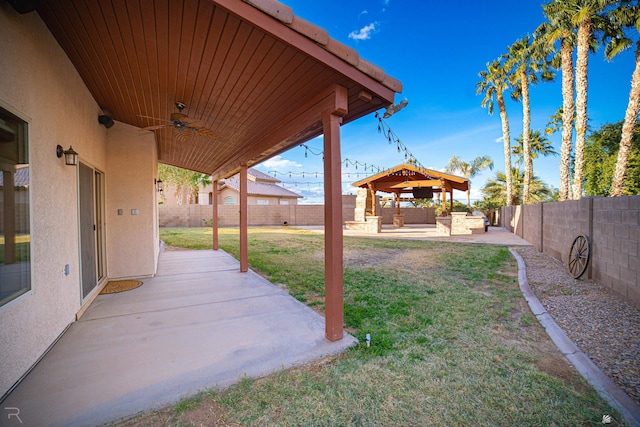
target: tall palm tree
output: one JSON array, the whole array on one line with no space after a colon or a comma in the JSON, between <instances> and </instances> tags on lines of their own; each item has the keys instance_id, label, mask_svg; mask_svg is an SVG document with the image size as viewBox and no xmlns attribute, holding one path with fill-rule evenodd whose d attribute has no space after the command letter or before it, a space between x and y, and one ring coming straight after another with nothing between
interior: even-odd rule
<instances>
[{"instance_id":1,"label":"tall palm tree","mask_svg":"<svg viewBox=\"0 0 640 427\"><path fill-rule=\"evenodd\" d=\"M478 173L487 168L493 170L493 162L489 156L478 156L469 163L462 160L456 156L452 156L450 159L446 170L450 173L454 173L458 172L468 179L469 179L469 183L467 191L467 203L469 210L471 206L470 201L470 189L471 183L470 178L475 177Z\"/></svg>"},{"instance_id":2,"label":"tall palm tree","mask_svg":"<svg viewBox=\"0 0 640 427\"><path fill-rule=\"evenodd\" d=\"M560 201L568 200L570 196L570 161L572 148L573 128L574 122L573 118L575 109L574 100L575 87L574 82L573 52L576 44L576 36L570 17L561 1L557 0L542 6L548 22L541 25L540 35L544 43L553 44L559 41L560 45L561 69L561 82L563 103L562 108L562 136L560 170Z\"/></svg>"},{"instance_id":3,"label":"tall palm tree","mask_svg":"<svg viewBox=\"0 0 640 427\"><path fill-rule=\"evenodd\" d=\"M549 81L553 79L554 74L551 70L551 64L548 56L550 52L543 43L532 43L531 35L519 39L513 44L507 48L508 52L506 65L511 71L511 83L518 88L512 94L513 99L522 101L523 115L523 129L524 181L523 197L525 203L529 203L529 188L533 173L530 142L531 118L529 89L530 85L538 83L540 79Z\"/></svg>"},{"instance_id":4,"label":"tall palm tree","mask_svg":"<svg viewBox=\"0 0 640 427\"><path fill-rule=\"evenodd\" d=\"M547 5L546 12L557 17L563 24L570 23L576 33L576 54L575 77L576 100L575 104L576 110L576 119L575 126L576 134L574 172L573 195L574 199L582 198L582 184L584 177L584 149L587 127L588 54L596 47L594 32L599 31L607 20L601 15L608 7L616 3L616 0L554 0Z\"/></svg>"},{"instance_id":5,"label":"tall palm tree","mask_svg":"<svg viewBox=\"0 0 640 427\"><path fill-rule=\"evenodd\" d=\"M635 61L635 66L632 76L628 105L625 115L616 165L612 181L611 196L622 196L626 171L629 159L634 132L640 109L640 37L636 40ZM609 61L619 53L633 44L631 39L624 34L623 29L635 26L636 31L640 31L640 5L627 3L619 6L609 14L609 21L613 28L614 33L607 34L609 41L605 49L605 56Z\"/></svg>"},{"instance_id":6,"label":"tall palm tree","mask_svg":"<svg viewBox=\"0 0 640 427\"><path fill-rule=\"evenodd\" d=\"M543 133L540 130L530 131L530 138L531 158L535 159L540 155L547 157L550 155L557 156L558 154L551 143ZM520 135L516 140L517 144L512 147L512 152L518 159L518 163L522 164L524 161L523 139Z\"/></svg>"},{"instance_id":7,"label":"tall palm tree","mask_svg":"<svg viewBox=\"0 0 640 427\"><path fill-rule=\"evenodd\" d=\"M508 76L503 62L503 58L499 58L487 64L487 70L479 72L480 81L476 85L476 94L484 93L484 97L481 103L482 108L487 108L489 115L493 115L494 101L497 102L501 121L505 168L507 172L505 175L506 197L506 205L511 205L513 201L513 196L511 170L511 157L510 136L509 123L504 98L504 94L509 88Z\"/></svg>"}]
</instances>

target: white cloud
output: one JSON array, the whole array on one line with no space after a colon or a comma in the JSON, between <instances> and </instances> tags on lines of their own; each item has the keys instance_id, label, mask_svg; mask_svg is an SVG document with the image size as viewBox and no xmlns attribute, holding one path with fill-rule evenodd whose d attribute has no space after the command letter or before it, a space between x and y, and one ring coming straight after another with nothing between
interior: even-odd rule
<instances>
[{"instance_id":1,"label":"white cloud","mask_svg":"<svg viewBox=\"0 0 640 427\"><path fill-rule=\"evenodd\" d=\"M502 136L496 139L495 140L496 143L503 143L504 139Z\"/></svg>"},{"instance_id":2,"label":"white cloud","mask_svg":"<svg viewBox=\"0 0 640 427\"><path fill-rule=\"evenodd\" d=\"M368 11L366 10L362 10L358 16L358 19L364 15L368 14Z\"/></svg>"},{"instance_id":3,"label":"white cloud","mask_svg":"<svg viewBox=\"0 0 640 427\"><path fill-rule=\"evenodd\" d=\"M361 30L351 32L348 36L350 39L357 40L367 40L371 38L371 33L375 31L376 29L376 23L372 23L368 25L360 29Z\"/></svg>"},{"instance_id":4,"label":"white cloud","mask_svg":"<svg viewBox=\"0 0 640 427\"><path fill-rule=\"evenodd\" d=\"M262 164L264 167L274 169L280 171L288 171L287 167L288 168L299 168L303 166L300 163L288 160L283 158L279 155L265 161Z\"/></svg>"}]
</instances>

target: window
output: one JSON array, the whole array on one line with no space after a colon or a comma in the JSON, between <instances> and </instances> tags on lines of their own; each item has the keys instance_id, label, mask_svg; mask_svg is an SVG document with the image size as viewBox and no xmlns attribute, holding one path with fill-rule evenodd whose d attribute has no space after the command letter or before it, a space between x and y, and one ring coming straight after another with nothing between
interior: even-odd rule
<instances>
[{"instance_id":1,"label":"window","mask_svg":"<svg viewBox=\"0 0 640 427\"><path fill-rule=\"evenodd\" d=\"M29 197L29 174L27 132L27 123L0 107L0 307L31 290L30 263L30 231L29 218L30 214Z\"/></svg>"},{"instance_id":2,"label":"window","mask_svg":"<svg viewBox=\"0 0 640 427\"><path fill-rule=\"evenodd\" d=\"M234 197L231 197L229 196L224 198L223 203L225 205L235 205L236 203L236 201Z\"/></svg>"},{"instance_id":3,"label":"window","mask_svg":"<svg viewBox=\"0 0 640 427\"><path fill-rule=\"evenodd\" d=\"M268 200L258 199L257 201L257 205L268 205L269 203L269 201Z\"/></svg>"},{"instance_id":4,"label":"window","mask_svg":"<svg viewBox=\"0 0 640 427\"><path fill-rule=\"evenodd\" d=\"M281 199L279 204L282 205L289 205L289 201L287 200L283 200Z\"/></svg>"}]
</instances>

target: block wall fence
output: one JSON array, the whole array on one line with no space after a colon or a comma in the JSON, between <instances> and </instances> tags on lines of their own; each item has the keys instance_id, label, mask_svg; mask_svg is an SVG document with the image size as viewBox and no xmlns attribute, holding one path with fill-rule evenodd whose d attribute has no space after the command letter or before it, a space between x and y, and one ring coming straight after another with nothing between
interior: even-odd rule
<instances>
[{"instance_id":1,"label":"block wall fence","mask_svg":"<svg viewBox=\"0 0 640 427\"><path fill-rule=\"evenodd\" d=\"M250 226L271 226L287 224L293 226L324 225L324 205L248 205L248 220ZM212 218L212 205L171 205L161 204L159 208L159 221L160 227L197 227L209 224ZM431 208L402 208L401 212L405 217L405 224L435 224L435 210ZM221 227L239 225L239 205L219 205L218 210L218 220ZM343 222L354 220L355 197L352 202L343 200ZM396 208L378 208L383 219L383 224L392 224Z\"/></svg>"},{"instance_id":2,"label":"block wall fence","mask_svg":"<svg viewBox=\"0 0 640 427\"><path fill-rule=\"evenodd\" d=\"M566 265L571 245L576 236L583 234L588 236L591 243L591 259L584 277L597 281L640 307L640 196L611 197L588 197L581 200L502 207L499 213L499 224L531 243L536 249L557 259Z\"/></svg>"}]
</instances>

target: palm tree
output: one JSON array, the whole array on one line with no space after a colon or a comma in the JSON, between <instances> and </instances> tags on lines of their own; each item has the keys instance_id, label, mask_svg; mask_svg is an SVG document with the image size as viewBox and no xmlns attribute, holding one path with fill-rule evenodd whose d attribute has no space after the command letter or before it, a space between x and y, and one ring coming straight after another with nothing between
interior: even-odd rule
<instances>
[{"instance_id":1,"label":"palm tree","mask_svg":"<svg viewBox=\"0 0 640 427\"><path fill-rule=\"evenodd\" d=\"M506 196L505 185L505 174L501 172L497 172L494 178L487 181L485 185L481 190L485 201L489 201L493 204L501 205ZM537 203L551 200L554 196L554 191L545 183L537 177L534 176L531 181L530 188L531 192L530 197L531 202ZM514 179L515 204L522 204L523 200L524 173L517 168L512 169L512 175Z\"/></svg>"},{"instance_id":2,"label":"palm tree","mask_svg":"<svg viewBox=\"0 0 640 427\"><path fill-rule=\"evenodd\" d=\"M504 98L504 93L509 87L508 77L501 57L487 64L487 70L479 72L480 80L476 85L476 94L484 93L484 97L481 103L482 108L487 108L489 115L493 115L494 99L497 102L502 126L502 134L505 166L505 170L509 172L505 175L506 189L506 205L511 205L513 201L513 197L511 171L511 158L510 135L509 125Z\"/></svg>"},{"instance_id":3,"label":"palm tree","mask_svg":"<svg viewBox=\"0 0 640 427\"><path fill-rule=\"evenodd\" d=\"M576 136L574 174L573 196L576 200L582 197L582 183L584 176L584 149L587 127L587 98L588 80L587 76L588 66L588 55L596 46L594 32L600 29L606 21L601 14L609 6L615 4L617 0L554 0L546 6L545 12L555 17L564 24L570 24L576 32L576 46L577 52L576 56L575 77L576 100L575 104L576 110Z\"/></svg>"},{"instance_id":4,"label":"palm tree","mask_svg":"<svg viewBox=\"0 0 640 427\"><path fill-rule=\"evenodd\" d=\"M554 149L552 144L540 130L530 131L530 138L531 158L535 159L540 155L546 156L552 155L557 156L558 154ZM512 152L518 159L518 163L522 164L524 161L523 139L521 134L516 140L517 144L512 147Z\"/></svg>"},{"instance_id":5,"label":"palm tree","mask_svg":"<svg viewBox=\"0 0 640 427\"><path fill-rule=\"evenodd\" d=\"M574 94L575 90L574 82L573 52L577 38L573 31L574 27L568 14L561 1L555 1L542 6L549 23L542 23L540 35L544 43L553 44L559 40L560 44L562 96L563 100L562 111L562 136L560 170L560 201L568 200L570 196L570 161L572 146L574 115Z\"/></svg>"},{"instance_id":6,"label":"palm tree","mask_svg":"<svg viewBox=\"0 0 640 427\"><path fill-rule=\"evenodd\" d=\"M470 162L472 163L468 163L455 156L450 158L446 171L450 173L458 172L468 179L469 179L469 183L467 191L467 205L470 210L471 205L470 200L470 187L471 185L470 178L474 177L481 171L487 168L493 170L493 162L489 156L483 156L477 157Z\"/></svg>"},{"instance_id":7,"label":"palm tree","mask_svg":"<svg viewBox=\"0 0 640 427\"><path fill-rule=\"evenodd\" d=\"M640 37L636 40L635 61L635 66L632 76L628 105L625 116L615 169L612 181L611 196L621 196L623 192L626 171L629 159L634 132L640 109ZM623 50L633 45L631 39L626 36L622 30L629 27L640 28L640 7L637 3L621 5L610 13L610 22L616 34L607 34L610 40L605 49L605 57L610 60Z\"/></svg>"},{"instance_id":8,"label":"palm tree","mask_svg":"<svg viewBox=\"0 0 640 427\"><path fill-rule=\"evenodd\" d=\"M531 119L530 106L529 85L538 83L540 78L548 81L553 80L554 74L551 70L551 65L548 56L550 52L543 43L531 43L531 36L527 35L508 47L507 66L511 71L511 83L518 88L512 94L513 100L522 100L523 112L523 142L524 164L525 169L523 194L525 203L529 203L529 188L533 173L530 142L530 123Z\"/></svg>"}]
</instances>

